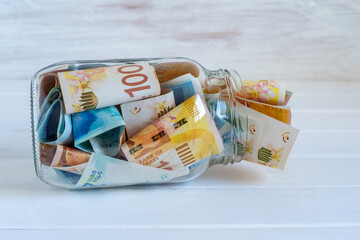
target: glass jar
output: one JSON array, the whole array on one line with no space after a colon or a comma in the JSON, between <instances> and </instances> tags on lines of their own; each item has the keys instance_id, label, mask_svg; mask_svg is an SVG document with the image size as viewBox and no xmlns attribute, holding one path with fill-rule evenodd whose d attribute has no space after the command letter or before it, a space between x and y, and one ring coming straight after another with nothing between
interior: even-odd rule
<instances>
[{"instance_id":1,"label":"glass jar","mask_svg":"<svg viewBox=\"0 0 360 240\"><path fill-rule=\"evenodd\" d=\"M233 70L220 69L212 71L206 69L194 60L186 58L138 58L136 59L118 59L104 60L68 61L56 63L39 70L33 77L31 83L31 112L33 151L34 163L37 176L43 181L51 185L71 189L78 189L100 187L112 187L139 184L147 184L175 182L181 182L193 179L201 175L210 167L219 164L225 164L240 162L245 153L247 138L248 119L245 106L240 104L235 97L242 89L242 82L238 73ZM151 181L149 180L129 182L122 179L112 181L111 184L77 184L82 175L72 171L63 171L61 167L53 168L47 159L54 159L57 154L58 148L55 141L48 144L42 143L42 138L38 131L39 117L43 118L42 107L41 105L54 87L59 85L58 73L72 71L87 69L91 69L114 66L126 64L132 64L144 61L154 68L157 78L160 83L176 78L189 73L196 79L201 87L201 98L205 98L205 102L211 116L221 136L222 145L224 146L223 150L189 166L188 174L181 176L168 178L166 174L162 176L160 181ZM106 173L98 171L90 176L95 179L102 178L107 178ZM66 142L62 145L73 147L72 142ZM66 114L63 123L68 118L72 114ZM87 163L82 163L83 168L82 171L86 169ZM54 93L54 99L59 97L58 93ZM226 131L223 129L224 123L227 127ZM64 128L59 125L57 129ZM119 175L124 174L119 171Z\"/></svg>"}]
</instances>

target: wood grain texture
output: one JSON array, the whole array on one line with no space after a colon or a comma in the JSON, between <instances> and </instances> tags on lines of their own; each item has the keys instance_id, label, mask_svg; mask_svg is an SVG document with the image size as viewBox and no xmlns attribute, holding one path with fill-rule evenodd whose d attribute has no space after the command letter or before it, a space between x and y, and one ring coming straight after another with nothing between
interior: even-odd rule
<instances>
[{"instance_id":1,"label":"wood grain texture","mask_svg":"<svg viewBox=\"0 0 360 240\"><path fill-rule=\"evenodd\" d=\"M95 1L79 0L68 3L61 1L30 0L20 1L3 0L0 4L0 63L0 72L7 72L6 77L0 80L27 80L39 68L58 61L76 59L98 59L136 57L184 56L193 58L212 70L220 67L237 69L245 79L275 79L283 81L358 81L360 73L360 32L357 28L360 24L360 4L358 0L286 1L273 0L237 1L232 0L218 1L192 1L188 0L174 1Z\"/></svg>"},{"instance_id":2,"label":"wood grain texture","mask_svg":"<svg viewBox=\"0 0 360 240\"><path fill-rule=\"evenodd\" d=\"M234 236L250 240L256 240L260 239L267 240L271 239L286 240L290 238L294 240L313 239L321 240L336 239L351 239L360 237L359 228L355 226L333 227L314 227L308 226L300 227L278 228L274 227L254 228L249 227L243 228L239 228L233 225L226 228L219 226L208 226L196 226L192 228L162 227L150 229L146 228L142 230L143 235L150 239L166 240L170 238L168 237L182 239L187 238L190 236L197 239L234 239ZM31 230L32 236L36 236L40 239L50 239L57 240L70 239L75 236L79 239L95 239L95 236L100 236L104 239L110 240L127 239L139 239L139 230L131 228L111 229L88 229L82 229L70 230L68 229L64 230L50 229L45 231L41 229ZM7 234L9 240L16 240L29 237L29 230L25 229L18 229L16 230L4 230L3 232ZM350 236L349 238L343 237Z\"/></svg>"},{"instance_id":3,"label":"wood grain texture","mask_svg":"<svg viewBox=\"0 0 360 240\"><path fill-rule=\"evenodd\" d=\"M76 0L69 2L61 1L29 0L19 1L1 0L0 5L0 143L0 239L181 239L190 238L198 239L360 239L360 233L360 136L360 77L360 30L360 3L356 0L305 1L300 0L210 1L103 1ZM243 161L239 164L227 166L214 166L199 178L187 183L80 191L70 191L46 185L36 177L32 161L30 125L29 96L30 77L39 69L54 62L76 59L101 59L139 57L160 57L165 56L185 56L195 59L209 69L230 68L238 70L244 79L266 79L286 81L289 89L296 92L290 102L293 115L293 125L301 130L284 171L267 168Z\"/></svg>"}]
</instances>

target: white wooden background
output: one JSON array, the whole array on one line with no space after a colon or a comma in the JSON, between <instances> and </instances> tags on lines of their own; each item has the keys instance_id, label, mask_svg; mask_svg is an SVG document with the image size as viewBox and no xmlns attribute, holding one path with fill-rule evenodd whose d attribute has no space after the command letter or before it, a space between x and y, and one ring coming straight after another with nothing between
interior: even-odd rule
<instances>
[{"instance_id":1,"label":"white wooden background","mask_svg":"<svg viewBox=\"0 0 360 240\"><path fill-rule=\"evenodd\" d=\"M217 1L77 1L0 0L0 239L178 239L186 237L190 239L360 239L360 94L360 4L359 0L287 1L239 1L235 0ZM186 56L194 59L211 69L222 67L237 69L244 79L266 79L286 81L295 94L290 102L293 110L293 125L302 129L284 171L279 171L243 162L233 166L219 166L209 169L207 173L194 181L183 184L82 191L69 191L48 186L35 177L32 160L30 130L29 95L30 78L38 69L57 61L77 59L97 59L164 56Z\"/></svg>"}]
</instances>

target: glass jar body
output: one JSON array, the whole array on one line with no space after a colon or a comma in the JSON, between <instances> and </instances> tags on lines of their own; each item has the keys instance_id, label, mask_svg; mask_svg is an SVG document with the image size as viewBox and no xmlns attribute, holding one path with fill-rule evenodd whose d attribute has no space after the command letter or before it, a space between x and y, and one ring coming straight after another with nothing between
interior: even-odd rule
<instances>
[{"instance_id":1,"label":"glass jar body","mask_svg":"<svg viewBox=\"0 0 360 240\"><path fill-rule=\"evenodd\" d=\"M213 155L193 164L189 168L189 173L184 176L172 178L170 181L164 180L163 183L174 182L181 182L193 179L201 175L211 166L218 164L225 164L239 162L242 158L244 154L246 145L247 133L247 122L246 108L244 106L240 111L240 105L236 100L235 95L241 90L241 81L237 72L220 69L213 71L207 70L195 61L187 58L137 58L135 59L91 60L81 61L67 61L54 64L39 70L33 77L31 83L31 109L33 153L35 168L37 176L43 181L51 185L71 189L81 189L85 187L76 185L79 177L71 173L64 174L64 171L47 166L42 159L44 155L55 154L55 150L49 150L40 143L37 129L37 125L41 103L44 98L44 85L48 85L52 86L55 80L51 77L46 80L43 76L47 73L52 73L104 67L140 62L146 62L153 66L160 82L176 78L182 75L190 73L198 80L203 92L206 103L215 122L217 127L224 122L228 125L226 141L223 136L224 151L219 154ZM90 186L91 187L109 187L131 185L131 184L119 182L110 185ZM148 184L153 182L140 182L134 184Z\"/></svg>"}]
</instances>

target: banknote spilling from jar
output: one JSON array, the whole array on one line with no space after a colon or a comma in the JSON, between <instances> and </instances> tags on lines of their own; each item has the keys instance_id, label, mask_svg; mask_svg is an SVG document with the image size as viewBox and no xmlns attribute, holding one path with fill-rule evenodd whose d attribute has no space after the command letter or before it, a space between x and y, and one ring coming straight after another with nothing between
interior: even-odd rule
<instances>
[{"instance_id":1,"label":"banknote spilling from jar","mask_svg":"<svg viewBox=\"0 0 360 240\"><path fill-rule=\"evenodd\" d=\"M52 65L35 74L32 84L32 106L34 154L37 174L42 180L53 185L74 189L174 182L189 180L200 175L213 165L235 163L243 160L278 169L283 169L296 139L299 130L291 126L291 111L288 104L293 92L286 90L286 83L267 80L241 80L239 74L233 70L220 69L212 71L206 69L195 61L185 58L155 58L153 59L125 59L98 61L71 61Z\"/></svg>"}]
</instances>

